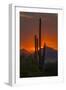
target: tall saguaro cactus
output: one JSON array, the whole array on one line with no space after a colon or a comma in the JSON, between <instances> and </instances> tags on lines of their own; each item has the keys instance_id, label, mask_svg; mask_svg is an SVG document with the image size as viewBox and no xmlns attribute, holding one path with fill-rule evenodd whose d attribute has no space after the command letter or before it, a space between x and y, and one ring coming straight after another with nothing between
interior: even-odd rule
<instances>
[{"instance_id":1,"label":"tall saguaro cactus","mask_svg":"<svg viewBox=\"0 0 66 90\"><path fill-rule=\"evenodd\" d=\"M39 39L37 38L37 35L35 35L35 62L37 62L39 65L40 72L43 69L44 61L45 61L45 48L46 48L46 44L44 45L44 47L43 47L43 52L41 51L41 18L39 18ZM39 48L39 51L38 48ZM37 61L38 61L38 62Z\"/></svg>"},{"instance_id":2,"label":"tall saguaro cactus","mask_svg":"<svg viewBox=\"0 0 66 90\"><path fill-rule=\"evenodd\" d=\"M39 20L39 69L41 69L42 60L41 59L41 17Z\"/></svg>"},{"instance_id":3,"label":"tall saguaro cactus","mask_svg":"<svg viewBox=\"0 0 66 90\"><path fill-rule=\"evenodd\" d=\"M39 50L41 50L41 18L39 19ZM41 56L41 53L40 53L40 56ZM40 51L41 52L41 51Z\"/></svg>"},{"instance_id":4,"label":"tall saguaro cactus","mask_svg":"<svg viewBox=\"0 0 66 90\"><path fill-rule=\"evenodd\" d=\"M35 58L38 63L38 39L36 35L35 36Z\"/></svg>"}]
</instances>

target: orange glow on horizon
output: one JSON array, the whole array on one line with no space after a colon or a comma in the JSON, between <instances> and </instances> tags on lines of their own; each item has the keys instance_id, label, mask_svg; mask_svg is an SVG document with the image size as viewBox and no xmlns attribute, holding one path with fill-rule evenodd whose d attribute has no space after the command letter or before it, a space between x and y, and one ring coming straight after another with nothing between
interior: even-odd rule
<instances>
[{"instance_id":1,"label":"orange glow on horizon","mask_svg":"<svg viewBox=\"0 0 66 90\"><path fill-rule=\"evenodd\" d=\"M40 27L39 29L40 24L39 23L40 20L38 19L40 16L41 20L41 48L45 47L44 46L44 42L45 43L47 47L54 48L52 49L58 50L58 36L57 35L58 31L57 33L58 29L58 15L57 14L47 13L33 13L23 12L21 13L20 14L20 49L24 49L30 52L34 52L35 50L35 37L33 36L37 35L38 41L39 43L39 31ZM34 17L36 18L33 18Z\"/></svg>"},{"instance_id":2,"label":"orange glow on horizon","mask_svg":"<svg viewBox=\"0 0 66 90\"><path fill-rule=\"evenodd\" d=\"M55 43L50 42L50 40L46 40L45 42L47 47L54 48L52 49L58 50L57 43L53 42ZM31 44L28 48L28 46L22 47L20 47L20 49L24 49L30 52L34 52L35 51L35 47L33 45L31 48ZM45 47L44 46L44 42L43 40L41 48ZM39 48L38 47L38 49L39 49Z\"/></svg>"}]
</instances>

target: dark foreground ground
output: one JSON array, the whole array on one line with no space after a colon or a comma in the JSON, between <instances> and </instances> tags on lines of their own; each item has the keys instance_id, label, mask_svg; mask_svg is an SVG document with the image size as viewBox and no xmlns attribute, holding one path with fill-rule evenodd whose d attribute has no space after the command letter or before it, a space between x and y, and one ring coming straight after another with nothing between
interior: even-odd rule
<instances>
[{"instance_id":1,"label":"dark foreground ground","mask_svg":"<svg viewBox=\"0 0 66 90\"><path fill-rule=\"evenodd\" d=\"M58 74L58 64L57 60L51 60L51 58L47 59L45 59L45 61L41 70L39 68L39 64L34 61L36 60L32 60L34 59L30 56L28 58L23 56L20 56L20 78L27 77L35 77L48 76L57 76Z\"/></svg>"}]
</instances>

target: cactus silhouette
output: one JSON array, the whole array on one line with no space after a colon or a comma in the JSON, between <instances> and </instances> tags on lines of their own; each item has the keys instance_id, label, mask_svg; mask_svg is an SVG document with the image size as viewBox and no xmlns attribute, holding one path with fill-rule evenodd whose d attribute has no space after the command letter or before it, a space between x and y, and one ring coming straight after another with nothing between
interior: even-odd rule
<instances>
[{"instance_id":1,"label":"cactus silhouette","mask_svg":"<svg viewBox=\"0 0 66 90\"><path fill-rule=\"evenodd\" d=\"M41 50L41 17L39 20L39 38L38 40L37 35L33 36L35 37L35 63L36 61L39 65L40 72L43 68L45 59L45 52L46 44L44 42L43 53ZM39 47L39 51L38 49ZM39 57L39 58L38 59L38 57Z\"/></svg>"},{"instance_id":2,"label":"cactus silhouette","mask_svg":"<svg viewBox=\"0 0 66 90\"><path fill-rule=\"evenodd\" d=\"M36 34L35 36L35 61L37 64L38 60L38 39Z\"/></svg>"}]
</instances>

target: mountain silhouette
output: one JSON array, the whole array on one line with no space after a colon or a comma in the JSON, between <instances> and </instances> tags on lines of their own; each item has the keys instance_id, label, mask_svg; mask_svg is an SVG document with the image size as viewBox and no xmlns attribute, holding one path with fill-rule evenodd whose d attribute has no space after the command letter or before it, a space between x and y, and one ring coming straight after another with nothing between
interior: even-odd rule
<instances>
[{"instance_id":1,"label":"mountain silhouette","mask_svg":"<svg viewBox=\"0 0 66 90\"><path fill-rule=\"evenodd\" d=\"M46 60L50 60L48 61L53 60L51 61L55 60L56 62L57 58L57 54L58 54L57 50L54 49L47 46L45 48L45 56ZM33 57L35 53L33 53L35 52L31 53L25 49L21 49L20 52L21 57L22 56L29 57L27 56L32 56ZM43 54L43 48L41 48L41 57ZM40 51L39 49L38 54Z\"/></svg>"},{"instance_id":2,"label":"mountain silhouette","mask_svg":"<svg viewBox=\"0 0 66 90\"><path fill-rule=\"evenodd\" d=\"M57 62L58 57L58 53L57 50L54 49L46 46L45 51L45 61L48 62L54 63ZM41 56L43 52L43 48L41 48Z\"/></svg>"},{"instance_id":3,"label":"mountain silhouette","mask_svg":"<svg viewBox=\"0 0 66 90\"><path fill-rule=\"evenodd\" d=\"M46 46L45 49L45 58L41 60L43 61L44 60L43 64L41 64L42 66L42 70L41 70L37 67L39 67L39 64L37 60L34 56L35 56L35 52L31 53L28 51L24 49L21 49L20 52L20 77L24 77L35 76L57 76L58 72L57 74L58 70L58 63L57 52L58 54L57 50L54 49ZM43 54L43 48L41 48L41 58ZM38 54L40 51L39 49Z\"/></svg>"},{"instance_id":4,"label":"mountain silhouette","mask_svg":"<svg viewBox=\"0 0 66 90\"><path fill-rule=\"evenodd\" d=\"M21 49L20 51L20 55L27 56L29 56L31 53L25 49Z\"/></svg>"},{"instance_id":5,"label":"mountain silhouette","mask_svg":"<svg viewBox=\"0 0 66 90\"><path fill-rule=\"evenodd\" d=\"M57 50L54 49L49 47L46 47L46 57L56 58L57 56Z\"/></svg>"}]
</instances>

